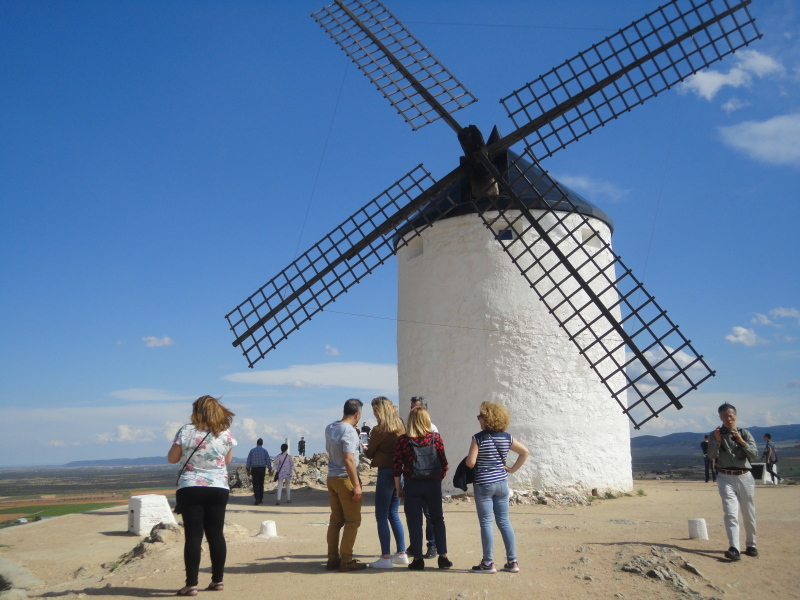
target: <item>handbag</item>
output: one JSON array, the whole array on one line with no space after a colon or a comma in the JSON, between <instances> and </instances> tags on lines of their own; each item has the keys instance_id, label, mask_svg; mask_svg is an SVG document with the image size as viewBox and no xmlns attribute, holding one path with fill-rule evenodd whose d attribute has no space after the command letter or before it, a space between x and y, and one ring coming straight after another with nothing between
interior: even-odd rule
<instances>
[{"instance_id":1,"label":"handbag","mask_svg":"<svg viewBox=\"0 0 800 600\"><path fill-rule=\"evenodd\" d=\"M475 477L475 467L468 467L466 464L467 457L465 457L459 464L455 472L453 480L453 485L461 490L467 492L469 483L474 485ZM493 443L495 449L502 462L505 463L505 460L497 447L496 443ZM495 437L490 434L493 439Z\"/></svg>"},{"instance_id":2,"label":"handbag","mask_svg":"<svg viewBox=\"0 0 800 600\"><path fill-rule=\"evenodd\" d=\"M189 461L199 448L205 441L211 432L208 432L201 442L198 444L189 456L181 468L176 479L176 486L179 484L179 480L187 465ZM175 514L181 514L182 510L176 494L176 501L174 510Z\"/></svg>"}]
</instances>

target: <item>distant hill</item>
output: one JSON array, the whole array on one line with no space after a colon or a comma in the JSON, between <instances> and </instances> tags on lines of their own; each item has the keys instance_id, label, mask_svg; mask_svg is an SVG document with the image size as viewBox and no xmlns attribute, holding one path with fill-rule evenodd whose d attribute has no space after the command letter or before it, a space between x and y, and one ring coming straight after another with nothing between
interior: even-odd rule
<instances>
[{"instance_id":1,"label":"distant hill","mask_svg":"<svg viewBox=\"0 0 800 600\"><path fill-rule=\"evenodd\" d=\"M683 432L660 436L644 435L631 438L631 451L635 462L640 457L656 454L661 455L696 455L700 453L699 444L706 432L700 433ZM800 444L800 424L769 427L746 427L755 438L759 448L763 448L763 433L771 433L773 441L778 448ZM154 466L169 466L165 456L139 458L74 461L61 466L66 467L85 467ZM247 459L241 458L234 458L232 462L237 463L244 463Z\"/></svg>"},{"instance_id":2,"label":"distant hill","mask_svg":"<svg viewBox=\"0 0 800 600\"><path fill-rule=\"evenodd\" d=\"M631 449L633 454L699 452L699 444L702 440L705 433L677 433L661 436L644 435L631 438ZM761 427L755 426L746 428L754 437L759 446L763 446L763 433L771 433L772 441L779 447L784 443L788 444L795 443L800 443L800 424L794 424L771 427Z\"/></svg>"},{"instance_id":3,"label":"distant hill","mask_svg":"<svg viewBox=\"0 0 800 600\"><path fill-rule=\"evenodd\" d=\"M149 457L125 459L126 458L116 459L93 460L75 461L62 465L65 467L101 467L106 466L110 467L117 466L173 466L167 461L165 456L158 456L154 457ZM246 459L237 458L233 457L232 463L241 463L246 462Z\"/></svg>"}]
</instances>

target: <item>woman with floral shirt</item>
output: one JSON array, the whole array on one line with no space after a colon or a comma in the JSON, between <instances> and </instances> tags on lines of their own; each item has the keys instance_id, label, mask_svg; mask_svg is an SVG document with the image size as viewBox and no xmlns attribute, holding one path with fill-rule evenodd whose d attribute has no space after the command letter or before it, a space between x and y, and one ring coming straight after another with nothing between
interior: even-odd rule
<instances>
[{"instance_id":1,"label":"woman with floral shirt","mask_svg":"<svg viewBox=\"0 0 800 600\"><path fill-rule=\"evenodd\" d=\"M212 570L212 580L207 589L221 592L227 550L223 530L229 491L227 466L232 460L233 448L237 443L229 431L234 413L222 406L218 400L210 396L202 396L192 404L191 423L180 428L166 457L170 463L184 462L184 467L179 478L176 501L181 508L185 533L184 558L187 584L176 593L182 596L196 596L203 535L208 540Z\"/></svg>"},{"instance_id":2,"label":"woman with floral shirt","mask_svg":"<svg viewBox=\"0 0 800 600\"><path fill-rule=\"evenodd\" d=\"M448 465L442 439L438 432L433 432L429 415L425 408L418 407L411 410L407 424L407 433L398 438L393 466L393 472L396 492L399 498L405 498L405 511L410 540L409 552L413 557L413 561L407 567L412 570L424 570L422 547L423 502L427 503L429 509L434 530L434 535L439 553L438 564L440 569L452 568L452 563L447 557L446 533L442 503L442 487L441 482L447 473ZM434 469L424 475L415 474L415 456L419 465L424 461L427 467L433 465ZM430 460L418 460L423 456L428 456ZM401 486L401 475L404 479L405 487Z\"/></svg>"},{"instance_id":3,"label":"woman with floral shirt","mask_svg":"<svg viewBox=\"0 0 800 600\"><path fill-rule=\"evenodd\" d=\"M281 454L274 459L273 463L276 473L276 481L278 482L276 506L280 504L282 490L285 485L287 503L292 503L291 498L291 493L290 484L292 475L294 471L294 467L292 458L288 453L288 444L281 444Z\"/></svg>"}]
</instances>

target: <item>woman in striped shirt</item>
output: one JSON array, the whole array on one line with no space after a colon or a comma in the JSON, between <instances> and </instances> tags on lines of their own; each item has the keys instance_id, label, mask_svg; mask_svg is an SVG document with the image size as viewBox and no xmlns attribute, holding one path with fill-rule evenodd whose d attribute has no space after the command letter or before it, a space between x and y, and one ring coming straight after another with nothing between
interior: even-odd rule
<instances>
[{"instance_id":1,"label":"woman in striped shirt","mask_svg":"<svg viewBox=\"0 0 800 600\"><path fill-rule=\"evenodd\" d=\"M486 401L480 405L480 412L477 416L481 429L472 439L465 465L475 468L474 490L475 500L481 531L483 558L479 565L472 567L472 571L480 573L496 573L493 557L494 536L493 529L493 517L501 533L505 546L507 561L502 570L515 573L519 572L515 544L515 535L509 519L509 503L508 474L516 472L525 462L529 454L528 449L505 431L510 421L508 410L502 405ZM517 459L512 467L506 467L506 459L509 449L518 454Z\"/></svg>"}]
</instances>

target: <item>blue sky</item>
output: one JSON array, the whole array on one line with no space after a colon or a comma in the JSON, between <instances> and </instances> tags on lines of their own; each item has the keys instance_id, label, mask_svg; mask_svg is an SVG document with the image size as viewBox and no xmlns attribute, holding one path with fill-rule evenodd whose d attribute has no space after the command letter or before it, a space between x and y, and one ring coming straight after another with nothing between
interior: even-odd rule
<instances>
[{"instance_id":1,"label":"blue sky","mask_svg":"<svg viewBox=\"0 0 800 600\"><path fill-rule=\"evenodd\" d=\"M233 342L224 315L322 236L420 162L437 178L456 166L460 149L452 132L439 121L414 133L309 16L322 2L27 2L11 0L0 4L0 324L0 404L7 448L0 465L57 464L71 460L162 455L197 395L221 395L236 414L235 432L244 452L260 434L276 449L282 438L305 436L312 451L322 449L322 427L338 415L344 399L384 394L396 400L396 267L390 262L298 332L250 371ZM719 402L736 403L743 425L800 423L800 244L800 10L791 0L755 0L752 9L764 38L677 89L661 95L542 163L550 172L597 204L615 220L614 247L719 374L639 433L652 435L711 429ZM656 4L616 1L406 1L389 3L394 13L481 101L455 114L460 123L512 130L498 99L651 10Z\"/></svg>"}]
</instances>

